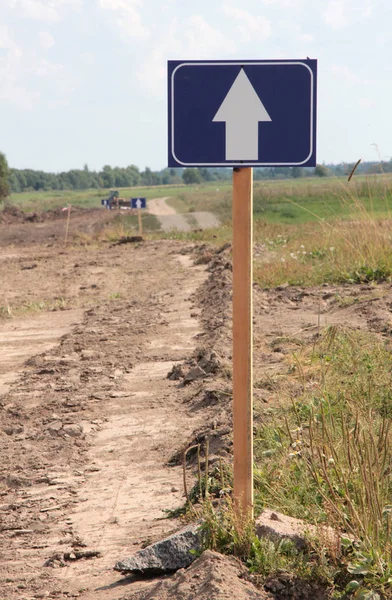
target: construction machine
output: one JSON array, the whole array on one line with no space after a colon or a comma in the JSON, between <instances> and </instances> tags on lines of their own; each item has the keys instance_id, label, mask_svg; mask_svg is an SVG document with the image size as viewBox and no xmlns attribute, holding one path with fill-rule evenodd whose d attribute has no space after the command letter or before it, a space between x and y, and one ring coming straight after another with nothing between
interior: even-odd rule
<instances>
[{"instance_id":1,"label":"construction machine","mask_svg":"<svg viewBox=\"0 0 392 600\"><path fill-rule=\"evenodd\" d=\"M130 208L130 200L120 196L118 190L112 190L107 198L101 200L101 204L107 208L107 209L111 209Z\"/></svg>"}]
</instances>

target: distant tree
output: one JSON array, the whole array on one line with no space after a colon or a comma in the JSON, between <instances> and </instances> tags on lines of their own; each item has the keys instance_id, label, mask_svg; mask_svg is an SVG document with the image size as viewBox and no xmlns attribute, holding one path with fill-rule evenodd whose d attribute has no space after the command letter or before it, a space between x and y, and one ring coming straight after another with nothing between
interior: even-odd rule
<instances>
[{"instance_id":1,"label":"distant tree","mask_svg":"<svg viewBox=\"0 0 392 600\"><path fill-rule=\"evenodd\" d=\"M145 167L145 171L141 173L141 176L142 184L147 185L153 185L153 174L150 168L149 167Z\"/></svg>"},{"instance_id":2,"label":"distant tree","mask_svg":"<svg viewBox=\"0 0 392 600\"><path fill-rule=\"evenodd\" d=\"M113 171L113 170L109 165L105 165L100 175L103 181L104 187L106 188L110 188L114 186L115 184L115 177Z\"/></svg>"},{"instance_id":3,"label":"distant tree","mask_svg":"<svg viewBox=\"0 0 392 600\"><path fill-rule=\"evenodd\" d=\"M198 168L186 168L183 173L182 178L183 176L183 180L187 185L195 183L200 183L202 179Z\"/></svg>"},{"instance_id":4,"label":"distant tree","mask_svg":"<svg viewBox=\"0 0 392 600\"><path fill-rule=\"evenodd\" d=\"M296 166L291 169L291 176L294 178L299 178L304 176L304 170L302 167Z\"/></svg>"},{"instance_id":5,"label":"distant tree","mask_svg":"<svg viewBox=\"0 0 392 600\"><path fill-rule=\"evenodd\" d=\"M10 191L9 180L8 182L9 175L9 171L8 164L6 158L4 154L0 152L0 203L4 201L9 195Z\"/></svg>"},{"instance_id":6,"label":"distant tree","mask_svg":"<svg viewBox=\"0 0 392 600\"><path fill-rule=\"evenodd\" d=\"M330 173L328 168L324 165L319 164L315 167L314 174L319 177L324 177L329 176Z\"/></svg>"},{"instance_id":7,"label":"distant tree","mask_svg":"<svg viewBox=\"0 0 392 600\"><path fill-rule=\"evenodd\" d=\"M199 171L201 177L203 181L213 181L214 179L213 173L208 169L206 168L200 168Z\"/></svg>"}]
</instances>

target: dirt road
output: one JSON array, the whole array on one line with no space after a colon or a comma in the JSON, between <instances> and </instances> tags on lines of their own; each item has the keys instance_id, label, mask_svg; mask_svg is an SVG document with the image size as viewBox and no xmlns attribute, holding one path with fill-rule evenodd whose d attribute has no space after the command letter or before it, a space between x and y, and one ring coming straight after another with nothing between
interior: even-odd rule
<instances>
[{"instance_id":1,"label":"dirt road","mask_svg":"<svg viewBox=\"0 0 392 600\"><path fill-rule=\"evenodd\" d=\"M45 315L51 347L44 345L42 333L30 336L25 355L34 356L16 377L22 356L12 351L11 343L24 332L39 330L44 315L6 321L2 327L0 360L4 370L15 381L1 397L3 412L1 457L6 459L2 477L3 502L1 506L3 546L0 575L2 598L21 598L19 589L39 589L40 579L45 574L45 587L73 594L85 588L84 598L118 598L118 591L106 589L119 577L111 571L114 563L144 542L174 528L175 522L163 518L165 509L173 509L183 504L181 467L165 467L174 452L190 439L194 430L205 422L206 414L191 410L182 401L185 391L166 377L173 365L192 356L201 327L197 317L199 310L192 306L192 296L205 279L205 266L194 267L186 248L167 243L162 246L153 243L119 250L115 248L95 251L91 254L71 250L61 257L62 269L46 283L45 295L54 294L69 272L76 269L84 284L95 273L95 290L112 276L111 270L123 270L113 298L90 299L90 308L82 319L78 309L53 313L63 328L55 328L55 320ZM51 556L77 543L102 551L102 559L88 562L80 561L59 570L41 567ZM3 267L14 284L16 298L20 270L25 257L18 257ZM30 290L39 280L39 272L35 269L27 271L25 286ZM83 289L77 293L70 288L69 304L84 304Z\"/></svg>"},{"instance_id":2,"label":"dirt road","mask_svg":"<svg viewBox=\"0 0 392 600\"><path fill-rule=\"evenodd\" d=\"M189 231L194 228L205 229L217 227L219 226L219 221L217 217L211 213L207 212L177 213L174 208L173 208L166 203L167 197L153 199L148 201L148 208L149 212L157 217L164 231L176 230L181 231Z\"/></svg>"},{"instance_id":3,"label":"dirt road","mask_svg":"<svg viewBox=\"0 0 392 600\"><path fill-rule=\"evenodd\" d=\"M30 600L34 598L127 599L143 588L154 588L154 581L127 581L112 570L114 563L180 525L176 519L164 519L166 510L178 508L184 503L181 466L171 459L196 440L210 439L211 456L220 455L230 461L231 437L231 251L171 241L156 241L117 246L105 244L63 249L61 244L0 247L0 496L0 598L6 600ZM292 344L310 339L321 324L345 324L383 333L390 320L391 284L376 286L329 286L306 289L285 287L267 292L254 286L255 415L279 402ZM207 376L187 382L166 378L174 363L183 369L202 364ZM188 598L181 590L190 590L216 560L212 558L200 569L195 580L174 592L157 591L153 598ZM219 562L215 583L206 583L208 594L201 600L219 599L219 581L224 581L233 568ZM73 559L77 552L101 553L89 559ZM238 600L261 596L237 593Z\"/></svg>"}]
</instances>

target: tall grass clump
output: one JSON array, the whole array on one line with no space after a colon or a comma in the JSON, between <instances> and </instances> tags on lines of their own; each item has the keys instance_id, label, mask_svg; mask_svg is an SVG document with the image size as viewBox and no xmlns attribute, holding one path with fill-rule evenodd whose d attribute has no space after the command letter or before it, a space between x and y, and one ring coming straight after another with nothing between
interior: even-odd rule
<instances>
[{"instance_id":1,"label":"tall grass clump","mask_svg":"<svg viewBox=\"0 0 392 600\"><path fill-rule=\"evenodd\" d=\"M329 219L321 218L314 207L301 206L296 199L292 199L292 205L297 209L311 215L315 221L296 225L285 225L279 237L286 241L277 248L276 225L272 228L264 221L255 221L255 240L263 248L255 262L255 277L259 284L266 288L285 283L296 285L318 285L325 282L334 283L350 282L355 283L389 280L392 276L392 223L389 217L392 204L392 192L387 180L383 182L382 196L377 195L370 182L366 183L367 196L365 202L358 187L351 187L351 183L346 185L340 184L339 204L341 208L340 216ZM376 193L380 193L379 186Z\"/></svg>"},{"instance_id":2,"label":"tall grass clump","mask_svg":"<svg viewBox=\"0 0 392 600\"><path fill-rule=\"evenodd\" d=\"M300 355L293 357L290 367L291 377L295 378L301 391L288 405L282 407L270 422L259 428L256 438L258 490L265 504L313 523L331 525L343 535L347 556L340 559L348 578L355 576L361 589L377 589L388 597L392 597L392 457L391 421L392 417L392 357L382 341L371 334L334 327L329 327L318 342L305 348Z\"/></svg>"}]
</instances>

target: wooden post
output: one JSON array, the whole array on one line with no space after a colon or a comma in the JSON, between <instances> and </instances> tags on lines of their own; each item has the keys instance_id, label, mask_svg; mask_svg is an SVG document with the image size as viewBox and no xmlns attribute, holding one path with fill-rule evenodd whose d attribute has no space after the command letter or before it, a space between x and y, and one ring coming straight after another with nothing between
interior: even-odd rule
<instances>
[{"instance_id":1,"label":"wooden post","mask_svg":"<svg viewBox=\"0 0 392 600\"><path fill-rule=\"evenodd\" d=\"M66 227L64 245L67 246L69 228L70 222L71 206L69 203L68 208L67 218Z\"/></svg>"},{"instance_id":2,"label":"wooden post","mask_svg":"<svg viewBox=\"0 0 392 600\"><path fill-rule=\"evenodd\" d=\"M253 266L253 168L234 168L233 173L233 328L233 418L234 440L234 499L235 503L245 516L253 517L253 373L252 369L253 353L253 317L252 302Z\"/></svg>"},{"instance_id":3,"label":"wooden post","mask_svg":"<svg viewBox=\"0 0 392 600\"><path fill-rule=\"evenodd\" d=\"M141 209L138 209L138 217L139 235L141 236L143 235L142 222L142 214Z\"/></svg>"}]
</instances>

